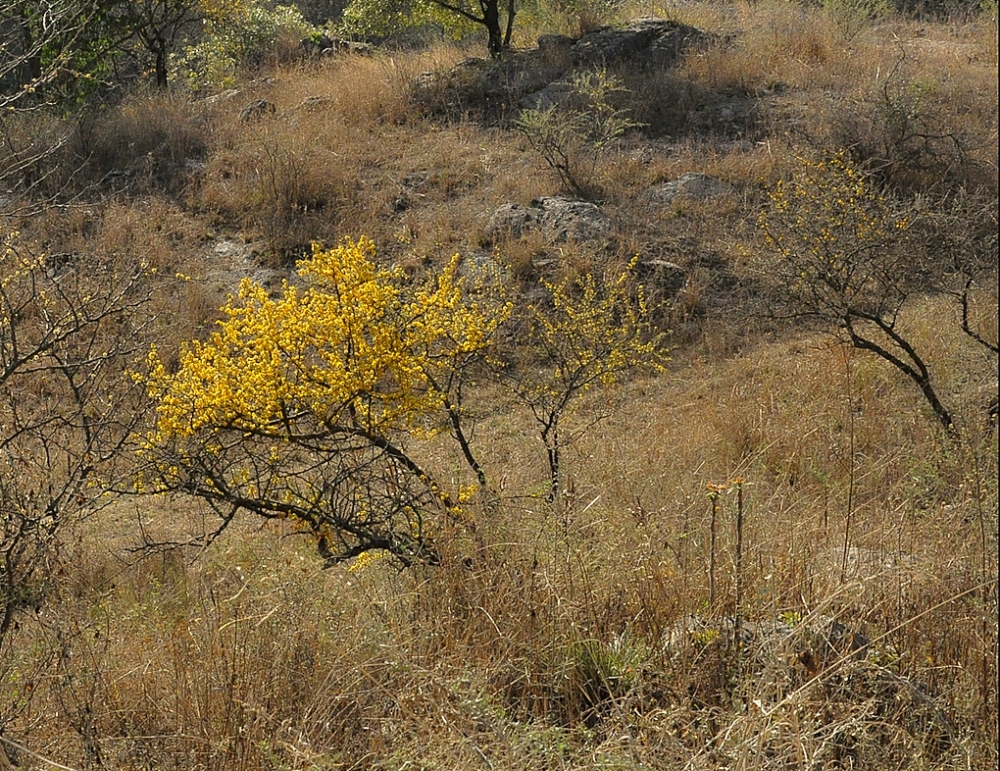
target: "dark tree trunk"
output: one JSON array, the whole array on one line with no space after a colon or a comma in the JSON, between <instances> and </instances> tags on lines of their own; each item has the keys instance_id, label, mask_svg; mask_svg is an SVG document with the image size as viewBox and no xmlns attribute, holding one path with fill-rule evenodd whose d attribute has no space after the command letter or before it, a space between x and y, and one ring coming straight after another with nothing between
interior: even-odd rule
<instances>
[{"instance_id":1,"label":"dark tree trunk","mask_svg":"<svg viewBox=\"0 0 1000 771\"><path fill-rule=\"evenodd\" d=\"M21 42L25 57L23 61L26 69L26 74L17 73L22 77L26 77L26 83L37 84L35 94L41 97L42 59L40 50L36 45L36 41L31 27L32 19L26 7L22 6L20 10ZM18 85L24 85L24 83L18 83Z\"/></svg>"},{"instance_id":2,"label":"dark tree trunk","mask_svg":"<svg viewBox=\"0 0 1000 771\"><path fill-rule=\"evenodd\" d=\"M499 4L500 0L482 0L481 5L483 13L483 23L487 30L488 36L488 49L489 53L492 58L499 58L503 51L503 34L501 28L500 21Z\"/></svg>"},{"instance_id":3,"label":"dark tree trunk","mask_svg":"<svg viewBox=\"0 0 1000 771\"><path fill-rule=\"evenodd\" d=\"M509 49L511 41L514 23L514 19L516 14L516 0L508 0L507 16L506 29L503 42L503 49Z\"/></svg>"},{"instance_id":4,"label":"dark tree trunk","mask_svg":"<svg viewBox=\"0 0 1000 771\"><path fill-rule=\"evenodd\" d=\"M155 71L157 88L163 90L167 89L168 83L167 56L166 43L163 41L157 41L157 45L154 52L155 58Z\"/></svg>"},{"instance_id":5,"label":"dark tree trunk","mask_svg":"<svg viewBox=\"0 0 1000 771\"><path fill-rule=\"evenodd\" d=\"M952 434L956 433L956 427L951 415L939 398L931 382L929 370L922 358L908 341L894 329L892 324L875 314L853 312L849 311L844 321L844 325L854 347L874 353L894 366L916 384L937 418L948 433ZM855 317L872 323L881 330L906 357L910 361L905 361L885 347L863 335L855 327L853 321Z\"/></svg>"},{"instance_id":6,"label":"dark tree trunk","mask_svg":"<svg viewBox=\"0 0 1000 771\"><path fill-rule=\"evenodd\" d=\"M35 42L30 31L26 23L24 31L24 48L29 54L26 60L28 72L28 76L31 82L36 82L40 81L42 74L42 62L41 53L34 49Z\"/></svg>"}]
</instances>

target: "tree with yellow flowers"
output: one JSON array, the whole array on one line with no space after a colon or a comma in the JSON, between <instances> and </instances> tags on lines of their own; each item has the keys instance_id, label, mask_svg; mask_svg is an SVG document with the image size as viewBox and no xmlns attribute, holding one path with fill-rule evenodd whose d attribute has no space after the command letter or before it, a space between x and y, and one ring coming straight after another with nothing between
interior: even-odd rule
<instances>
[{"instance_id":1,"label":"tree with yellow flowers","mask_svg":"<svg viewBox=\"0 0 1000 771\"><path fill-rule=\"evenodd\" d=\"M911 235L917 210L913 205L899 204L876 190L867 176L849 162L842 153L816 161L803 160L792 179L775 184L758 222L768 248L761 266L762 276L779 288L779 307L789 316L814 318L841 328L854 347L876 354L916 384L939 422L950 432L954 429L953 419L934 387L927 362L899 326L900 313L916 287L921 255Z\"/></svg>"},{"instance_id":2,"label":"tree with yellow flowers","mask_svg":"<svg viewBox=\"0 0 1000 771\"><path fill-rule=\"evenodd\" d=\"M378 268L372 243L364 238L329 249L318 248L299 267L306 289L286 285L281 296L273 300L262 287L246 280L224 309L225 318L209 339L182 348L176 372L170 372L155 350L150 353L148 385L157 402L155 427L146 440L146 454L151 463L141 484L160 490L183 490L207 501L222 515L224 526L241 509L269 518L287 518L305 527L316 539L322 555L331 563L381 549L404 565L437 560L433 536L444 527L473 530L474 524L461 502L486 480L464 431L460 387L467 374L482 359L510 309L501 299L482 296L471 302L456 259L424 286L409 287L401 271ZM470 469L470 485L445 485L419 459L420 444L443 432L452 435Z\"/></svg>"},{"instance_id":3,"label":"tree with yellow flowers","mask_svg":"<svg viewBox=\"0 0 1000 771\"><path fill-rule=\"evenodd\" d=\"M530 410L545 448L549 473L549 500L556 500L562 485L562 450L566 443L562 430L565 420L579 404L580 397L592 389L614 387L629 373L642 368L660 370L666 360L666 352L642 287L635 280L636 258L623 268L603 276L586 273L557 283L543 282L545 298L526 307L526 335L519 362L502 370L501 375L517 397Z\"/></svg>"},{"instance_id":4,"label":"tree with yellow flowers","mask_svg":"<svg viewBox=\"0 0 1000 771\"><path fill-rule=\"evenodd\" d=\"M437 536L446 532L471 535L480 547L475 519L465 503L489 482L466 432L469 414L462 400L473 379L492 375L508 386L533 414L548 455L552 499L560 488L563 421L590 388L615 385L630 370L643 365L659 366L663 358L643 294L632 279L635 263L605 277L586 276L558 284L546 284L548 300L522 306L517 317L499 281L468 282L460 276L458 257L420 286L411 285L401 271L377 267L373 243L363 238L329 249L317 248L298 268L304 287L286 284L278 298L247 279L223 310L225 316L209 339L184 345L173 368L153 349L145 382L156 402L155 424L145 439L143 452L148 462L138 484L147 491L190 493L208 502L222 518L221 531L239 511L295 522L313 536L329 565L380 550L404 566L438 561ZM442 436L450 437L467 470L440 478L427 454ZM520 355L505 355L497 343L502 325L512 326L502 337L517 337L514 328L527 329Z\"/></svg>"}]
</instances>

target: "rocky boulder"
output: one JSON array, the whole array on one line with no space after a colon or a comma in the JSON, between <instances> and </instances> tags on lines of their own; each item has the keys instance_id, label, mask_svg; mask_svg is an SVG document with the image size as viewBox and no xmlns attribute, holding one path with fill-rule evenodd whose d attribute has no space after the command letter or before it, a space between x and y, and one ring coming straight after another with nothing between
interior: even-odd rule
<instances>
[{"instance_id":1,"label":"rocky boulder","mask_svg":"<svg viewBox=\"0 0 1000 771\"><path fill-rule=\"evenodd\" d=\"M558 106L572 99L575 93L573 83L567 80L558 80L550 83L540 90L529 94L519 100L519 106L523 109L544 111Z\"/></svg>"},{"instance_id":2,"label":"rocky boulder","mask_svg":"<svg viewBox=\"0 0 1000 771\"><path fill-rule=\"evenodd\" d=\"M680 199L685 199L689 201L700 201L725 195L733 192L732 186L722 180L704 174L691 172L687 173L676 179L655 185L646 191L645 196L652 203L664 206L670 206Z\"/></svg>"},{"instance_id":3,"label":"rocky boulder","mask_svg":"<svg viewBox=\"0 0 1000 771\"><path fill-rule=\"evenodd\" d=\"M298 281L298 275L292 268L276 269L267 264L265 257L267 250L264 244L258 242L250 243L236 236L228 237L223 236L213 239L205 244L206 270L199 278L206 294L217 298L217 302L221 303L246 278L266 288L272 293L279 292L284 280Z\"/></svg>"},{"instance_id":4,"label":"rocky boulder","mask_svg":"<svg viewBox=\"0 0 1000 771\"><path fill-rule=\"evenodd\" d=\"M683 289L688 280L688 271L673 261L654 258L640 261L638 266L639 274L643 284L656 290L664 297L673 298Z\"/></svg>"},{"instance_id":5,"label":"rocky boulder","mask_svg":"<svg viewBox=\"0 0 1000 771\"><path fill-rule=\"evenodd\" d=\"M866 655L870 642L867 637L830 616L789 614L785 617L760 620L742 620L738 626L734 617L703 618L689 615L669 627L663 642L665 651L670 656L690 659L703 655L709 648L740 652L752 666L761 670L802 666L810 676L830 665L849 659L860 660Z\"/></svg>"},{"instance_id":6,"label":"rocky boulder","mask_svg":"<svg viewBox=\"0 0 1000 771\"><path fill-rule=\"evenodd\" d=\"M706 35L695 28L670 20L648 18L634 21L623 28L605 27L583 36L574 43L572 50L573 64L578 67L612 66L620 64L627 64L633 67L660 67L672 64L684 50L693 45L704 42Z\"/></svg>"},{"instance_id":7,"label":"rocky boulder","mask_svg":"<svg viewBox=\"0 0 1000 771\"><path fill-rule=\"evenodd\" d=\"M627 66L631 69L670 66L686 48L706 40L707 36L695 28L664 19L641 19L621 28L604 28L575 39L561 35L540 36L536 49L508 52L500 61L474 58L464 61L444 72L425 73L417 78L417 95L425 101L439 99L448 105L518 105L528 108L544 108L559 103L564 96L572 73L607 66ZM535 99L530 96L537 93L541 95Z\"/></svg>"},{"instance_id":8,"label":"rocky boulder","mask_svg":"<svg viewBox=\"0 0 1000 771\"><path fill-rule=\"evenodd\" d=\"M549 243L593 241L606 238L611 230L611 222L605 213L595 204L563 197L543 197L535 199L527 206L519 204L505 204L494 212L485 230L485 237L493 242L506 238L517 238L532 232L541 233Z\"/></svg>"},{"instance_id":9,"label":"rocky boulder","mask_svg":"<svg viewBox=\"0 0 1000 771\"><path fill-rule=\"evenodd\" d=\"M326 96L312 95L304 98L295 109L299 111L311 112L324 110L330 108L333 104L333 100Z\"/></svg>"},{"instance_id":10,"label":"rocky boulder","mask_svg":"<svg viewBox=\"0 0 1000 771\"><path fill-rule=\"evenodd\" d=\"M701 677L690 682L686 696L697 704L708 705L733 698L731 673L738 670L746 683L753 683L747 707L772 713L773 724L792 716L802 736L833 736L845 726L864 731L870 742L898 741L899 731L907 733L922 757L937 757L954 743L955 731L949 717L950 694L938 693L924 683L905 676L898 666L899 652L884 638L871 639L830 615L789 613L773 618L737 621L732 617L702 618L688 615L668 628L663 643L664 651L681 673L696 668ZM840 749L833 740L824 752L819 746L812 758L831 760L823 768L839 767ZM775 731L772 736L761 736L759 751L767 753L770 743L788 740Z\"/></svg>"},{"instance_id":11,"label":"rocky boulder","mask_svg":"<svg viewBox=\"0 0 1000 771\"><path fill-rule=\"evenodd\" d=\"M368 43L333 37L322 34L302 39L299 47L303 57L312 58L337 54L351 54L368 55L374 52L374 46Z\"/></svg>"},{"instance_id":12,"label":"rocky boulder","mask_svg":"<svg viewBox=\"0 0 1000 771\"><path fill-rule=\"evenodd\" d=\"M240 120L244 123L251 123L260 121L270 115L274 115L276 111L276 105L264 99L255 99L246 105L240 112Z\"/></svg>"}]
</instances>

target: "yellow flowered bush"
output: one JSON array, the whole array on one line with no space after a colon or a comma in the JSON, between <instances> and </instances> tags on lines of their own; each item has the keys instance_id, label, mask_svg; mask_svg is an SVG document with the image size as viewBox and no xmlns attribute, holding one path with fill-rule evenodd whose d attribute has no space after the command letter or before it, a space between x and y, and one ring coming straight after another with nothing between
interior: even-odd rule
<instances>
[{"instance_id":1,"label":"yellow flowered bush","mask_svg":"<svg viewBox=\"0 0 1000 771\"><path fill-rule=\"evenodd\" d=\"M413 438L427 438L447 428L459 440L468 461L483 481L463 433L461 405L455 393L467 369L481 358L511 309L498 294L480 294L474 304L459 273L457 256L429 283L412 289L401 271L377 266L374 245L363 237L328 250L318 246L299 269L305 288L285 284L279 297L271 297L264 287L246 279L223 309L225 317L207 340L183 346L175 372L170 372L156 349L149 353L148 386L157 403L155 427L146 440L146 452L156 470L160 489L184 488L216 505L223 514L242 508L267 517L287 517L307 526L331 561L348 558L379 548L406 562L430 558L431 512L468 527L472 523L459 504L469 496L464 489L447 490L417 461L406 443Z\"/></svg>"},{"instance_id":2,"label":"yellow flowered bush","mask_svg":"<svg viewBox=\"0 0 1000 771\"><path fill-rule=\"evenodd\" d=\"M923 264L929 260L918 239L911 236L915 220L925 215L917 201L898 200L876 188L870 178L841 153L816 160L802 159L792 179L778 183L770 190L767 204L759 215L759 226L766 246L759 269L764 285L772 287L772 311L784 316L815 319L843 331L852 346L875 354L915 382L940 424L952 431L952 417L935 392L927 362L897 324L904 305L913 294L923 289Z\"/></svg>"},{"instance_id":3,"label":"yellow flowered bush","mask_svg":"<svg viewBox=\"0 0 1000 771\"><path fill-rule=\"evenodd\" d=\"M546 450L549 469L549 498L556 499L562 483L561 454L565 441L561 434L562 421L572 413L582 395L595 387L613 387L630 373L643 368L659 371L667 360L667 353L643 288L634 278L639 258L634 258L621 269L602 275L586 273L558 283L543 282L545 300L527 306L527 360L504 374L519 399L529 407Z\"/></svg>"},{"instance_id":4,"label":"yellow flowered bush","mask_svg":"<svg viewBox=\"0 0 1000 771\"><path fill-rule=\"evenodd\" d=\"M440 560L440 537L445 531L479 537L474 512L488 479L466 432L462 398L473 378L491 377L510 387L535 418L549 458L552 497L559 490L560 424L589 388L612 386L636 366L660 366L663 356L642 289L634 280L635 262L606 276L587 275L559 284L544 284L546 301L519 306L517 317L498 276L486 275L472 287L461 276L457 257L423 284L412 285L402 271L378 266L373 243L364 238L329 249L318 247L299 267L302 286L286 284L277 297L247 279L223 309L224 318L207 340L184 345L172 369L156 349L150 350L146 383L157 403L155 424L144 442L143 489L184 491L208 501L228 523L238 511L291 520L313 534L325 559L333 563L376 551L405 565ZM445 483L422 458L429 438L449 435L468 468L458 474L450 467ZM527 330L516 350L527 355L509 357L495 346L498 330L511 319L510 339Z\"/></svg>"}]
</instances>

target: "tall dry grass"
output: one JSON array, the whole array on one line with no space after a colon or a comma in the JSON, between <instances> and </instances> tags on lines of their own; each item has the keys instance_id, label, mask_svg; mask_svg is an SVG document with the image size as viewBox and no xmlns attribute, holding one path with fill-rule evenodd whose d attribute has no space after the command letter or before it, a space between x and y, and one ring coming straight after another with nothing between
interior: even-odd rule
<instances>
[{"instance_id":1,"label":"tall dry grass","mask_svg":"<svg viewBox=\"0 0 1000 771\"><path fill-rule=\"evenodd\" d=\"M476 437L503 501L480 514L485 553L455 541L447 565L399 573L387 563L322 570L311 547L287 529L240 523L206 552L175 547L143 558L122 549L136 544L135 517L152 540L181 540L212 525L168 500L118 508L118 517L83 530L67 559L58 593L16 639L25 663L47 656L46 673L34 675L33 720L11 735L71 767L249 769L272 768L598 768L610 762L638 768L787 768L812 758L876 769L889 757L897 767L984 767L995 760L996 658L996 433L971 423L961 443L942 437L908 385L883 367L822 336L762 346L733 361L680 360L664 378L632 382L613 405L595 398L570 424L577 429L605 417L571 445L566 493L554 506L546 502L541 446L533 445L526 417L499 404L481 420ZM715 619L735 611L735 493L731 485L721 499L715 556L711 553L706 483L739 478L745 495L741 615L747 624L832 617L872 641L862 660L831 660L822 668L778 657L760 668L701 632L690 655L668 645L683 618ZM709 566L714 556L717 577L715 605L709 605ZM942 311L925 308L913 323L922 325ZM453 460L442 451L435 463L447 469ZM945 355L961 340L940 340ZM936 336L930 324L915 334Z\"/></svg>"}]
</instances>

